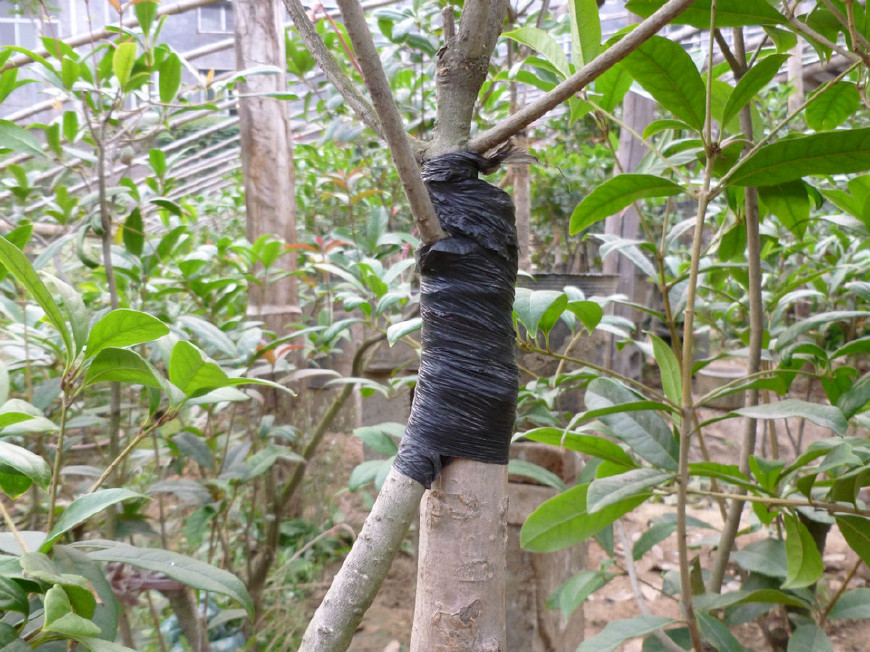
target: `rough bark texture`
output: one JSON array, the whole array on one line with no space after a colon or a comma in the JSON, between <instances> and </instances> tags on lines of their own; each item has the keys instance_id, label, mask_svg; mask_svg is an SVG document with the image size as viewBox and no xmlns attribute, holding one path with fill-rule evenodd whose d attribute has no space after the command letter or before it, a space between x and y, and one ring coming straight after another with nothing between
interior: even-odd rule
<instances>
[{"instance_id":1,"label":"rough bark texture","mask_svg":"<svg viewBox=\"0 0 870 652\"><path fill-rule=\"evenodd\" d=\"M424 498L421 508L421 524L417 592L411 642L411 652L433 652L442 650L486 652L501 652L505 651L505 568L507 467L457 459L446 467Z\"/></svg>"},{"instance_id":2,"label":"rough bark texture","mask_svg":"<svg viewBox=\"0 0 870 652\"><path fill-rule=\"evenodd\" d=\"M245 97L256 94L286 91L286 79L284 73L252 75L236 87L240 95L239 107L242 163L244 172L247 216L247 237L252 242L264 234L274 234L289 243L295 242L295 202L294 198L291 132L286 102L270 97ZM282 17L277 0L234 0L233 7L236 42L237 69L242 70L259 66L272 65L283 71L286 65ZM265 322L266 326L280 336L299 313L295 277L287 276L266 285L250 285L248 315ZM275 266L286 271L293 271L295 260L289 255L279 259Z\"/></svg>"},{"instance_id":3,"label":"rough bark texture","mask_svg":"<svg viewBox=\"0 0 870 652\"><path fill-rule=\"evenodd\" d=\"M411 522L418 512L419 499L425 489L419 484L392 468L361 532L305 634L299 652L335 652L346 650L359 623L379 590Z\"/></svg>"}]
</instances>

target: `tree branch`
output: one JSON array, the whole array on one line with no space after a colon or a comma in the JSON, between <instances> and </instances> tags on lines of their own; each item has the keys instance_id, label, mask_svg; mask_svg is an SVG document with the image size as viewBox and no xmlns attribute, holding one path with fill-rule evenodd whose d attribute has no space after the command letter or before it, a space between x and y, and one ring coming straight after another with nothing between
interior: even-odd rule
<instances>
[{"instance_id":1,"label":"tree branch","mask_svg":"<svg viewBox=\"0 0 870 652\"><path fill-rule=\"evenodd\" d=\"M380 58L368 28L362 8L358 0L339 0L338 4L349 36L356 52L365 83L380 121L391 155L409 202L423 244L430 244L446 237L441 228L419 170L416 159L381 63ZM290 3L299 0L285 0Z\"/></svg>"},{"instance_id":2,"label":"tree branch","mask_svg":"<svg viewBox=\"0 0 870 652\"><path fill-rule=\"evenodd\" d=\"M483 133L470 140L467 146L468 150L480 153L487 151L499 145L560 104L566 101L636 49L676 16L686 9L695 0L671 0L615 44L567 79L538 99Z\"/></svg>"}]
</instances>

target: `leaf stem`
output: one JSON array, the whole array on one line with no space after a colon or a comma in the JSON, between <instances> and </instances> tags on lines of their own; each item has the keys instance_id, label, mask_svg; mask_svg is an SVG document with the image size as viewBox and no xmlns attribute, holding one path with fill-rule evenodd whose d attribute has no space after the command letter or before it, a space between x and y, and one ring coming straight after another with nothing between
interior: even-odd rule
<instances>
[{"instance_id":1,"label":"leaf stem","mask_svg":"<svg viewBox=\"0 0 870 652\"><path fill-rule=\"evenodd\" d=\"M62 465L63 451L65 440L65 434L68 408L72 399L67 395L65 395L61 405L61 413L59 426L57 447L55 451L55 456L53 462L51 482L49 490L49 501L47 523L47 530L50 531L54 523L54 514L56 507L58 486L60 482L60 473Z\"/></svg>"},{"instance_id":2,"label":"leaf stem","mask_svg":"<svg viewBox=\"0 0 870 652\"><path fill-rule=\"evenodd\" d=\"M11 516L6 509L1 499L0 501L0 513L2 513L3 518L14 537L21 548L22 552L30 552L20 532L17 528Z\"/></svg>"}]
</instances>

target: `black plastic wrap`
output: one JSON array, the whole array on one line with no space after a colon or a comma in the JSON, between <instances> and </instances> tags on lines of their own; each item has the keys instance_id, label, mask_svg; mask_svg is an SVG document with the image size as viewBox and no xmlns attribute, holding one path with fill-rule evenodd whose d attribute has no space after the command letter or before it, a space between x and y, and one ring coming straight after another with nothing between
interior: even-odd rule
<instances>
[{"instance_id":1,"label":"black plastic wrap","mask_svg":"<svg viewBox=\"0 0 870 652\"><path fill-rule=\"evenodd\" d=\"M449 459L460 457L489 463L506 464L514 425L518 387L512 307L517 269L517 242L513 202L506 192L476 177L478 172L491 173L508 154L487 158L472 153L464 152L441 155L424 163L423 176L441 225L450 237L418 249L418 265L421 276L422 356L412 410L395 463L398 470L429 488Z\"/></svg>"}]
</instances>

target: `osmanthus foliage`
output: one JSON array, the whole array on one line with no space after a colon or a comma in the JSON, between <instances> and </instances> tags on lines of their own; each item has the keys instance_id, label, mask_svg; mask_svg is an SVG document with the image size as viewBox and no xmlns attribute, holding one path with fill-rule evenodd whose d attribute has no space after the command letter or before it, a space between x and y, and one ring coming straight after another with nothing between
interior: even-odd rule
<instances>
[{"instance_id":1,"label":"osmanthus foliage","mask_svg":"<svg viewBox=\"0 0 870 652\"><path fill-rule=\"evenodd\" d=\"M640 135L648 152L635 172L615 175L588 191L571 214L571 233L578 234L633 205L640 211L643 236L630 240L601 235L604 256L621 252L664 293L664 308L642 307L679 334L687 311L714 334L711 357L683 353L694 344L694 330L668 342L655 335L636 343L659 367L654 388L623 378L596 377L586 385L586 409L565 426L536 428L523 435L584 453L590 460L577 485L543 504L523 525L523 546L532 551L553 551L595 537L614 555L612 523L650 498L693 492L729 498L739 507L745 500L768 537L729 555L744 577L741 589L720 595L720 585L665 582L665 590L680 594L692 585L690 627L648 615L612 624L579 649L615 650L625 639L657 632L644 645L650 649L688 648L697 635L718 650L742 650L728 627L767 610L758 605L786 605L795 620L789 649L833 649L822 628L826 619L870 616L870 608L857 608L861 589L849 589L833 598L810 591L825 573L817 536L835 527L864 562L870 561L870 513L858 494L870 470L870 450L865 439L870 382L859 363L870 347L866 241L870 223L867 206L870 172L870 113L862 90L868 75L870 28L863 5L836 0L788 5L750 0L718 0L711 16L711 1L697 0L673 22L715 32L697 58L666 35L649 39L587 89L582 109L622 125L608 98L615 76L626 76L657 102L659 115ZM805 446L797 439L771 456L751 449L733 463L689 462L685 454L713 421L742 417L784 430L806 420L830 431L832 436ZM745 358L752 330L765 363L763 369L701 395L686 382L718 357ZM800 39L833 74L789 111L780 88ZM542 70L565 77L573 66L546 35L525 28L506 35L537 51L522 70L530 77ZM615 576L605 568L573 577L552 599L552 605L569 612ZM636 559L681 527L711 527L701 522L687 523L683 503L660 520L625 555ZM725 396L754 390L766 391L769 400L711 416L697 410ZM522 294L516 313L535 323L549 323L566 308L555 299L531 313ZM751 324L749 298L754 283L762 291L763 321ZM627 8L646 17L665 3L661 0L631 0ZM684 245L693 228L704 232L694 251ZM726 61L709 67L710 47ZM588 52L575 29L573 50ZM698 204L697 219L682 214L690 204ZM760 232L752 233L753 209L760 218ZM746 247L756 236L759 248Z\"/></svg>"}]
</instances>

